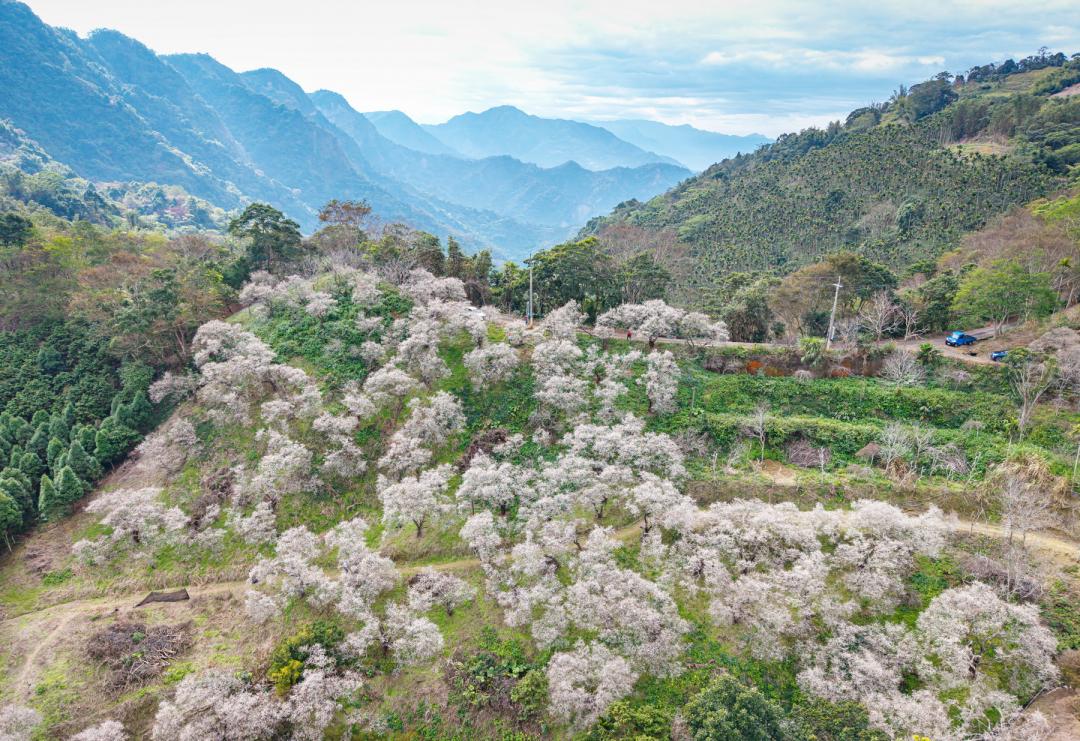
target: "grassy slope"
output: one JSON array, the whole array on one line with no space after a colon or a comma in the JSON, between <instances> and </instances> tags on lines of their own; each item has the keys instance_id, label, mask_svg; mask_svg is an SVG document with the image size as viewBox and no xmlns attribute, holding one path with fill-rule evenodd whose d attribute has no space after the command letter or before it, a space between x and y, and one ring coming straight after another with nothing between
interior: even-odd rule
<instances>
[{"instance_id":1,"label":"grassy slope","mask_svg":"<svg viewBox=\"0 0 1080 741\"><path fill-rule=\"evenodd\" d=\"M95 518L82 513L34 534L0 562L0 646L0 701L28 702L45 714L53 733L65 733L106 717L121 717L132 727L147 727L157 700L189 672L212 666L263 674L273 646L310 619L342 620L331 611L318 614L306 605L296 606L266 630L251 630L242 614L243 578L258 552L227 537L220 555L164 549L146 561L130 559L91 573L69 556L71 542L96 530ZM984 390L975 392L934 384L929 388L897 390L868 379L824 379L802 384L791 379L712 374L703 370L699 360L686 356L679 412L650 422L652 428L673 433L705 431L708 450L690 459L691 493L701 501L755 494L836 505L860 496L875 496L911 504L938 501L960 510L973 509L971 497L981 470L967 483L925 477L914 486L898 484L878 470L851 466L854 452L890 420L919 420L935 429L935 438L955 440L985 464L1010 448L1001 411L1011 406L993 377L981 380ZM508 730L561 735L562 729L546 727L540 719L495 713L453 693L437 663L390 674L375 672L367 686L368 702L378 709L392 736L436 738L497 736ZM102 690L103 668L87 658L83 647L90 632L133 613L148 624L192 621L195 643L159 680L125 693ZM677 679L643 679L630 703L678 706L693 694L717 666L726 666L762 684L771 695L789 702L796 692L792 667L740 659L735 635L711 627L699 602L683 598L680 609L695 626L688 652L694 668ZM460 359L469 345L464 338L442 348L452 374L437 385L460 396L468 418L468 431L439 453L440 461L457 460L476 430L499 426L525 431L534 404L528 368L491 393L476 394L468 382ZM172 478L133 464L109 478L102 489L161 483L175 501L190 505L205 474L249 455L252 430L236 426L208 439L203 453ZM509 652L515 638L523 647L519 660L525 668L545 659L529 649L527 636L503 625L494 604L482 597L451 615L435 614L446 638L446 655ZM784 442L799 433L834 450L825 473L755 464L756 448L733 462L726 458L739 421L759 400L769 401L775 415L765 453L766 460L784 461ZM357 513L376 523L379 515L373 473L324 493L289 496L279 511L279 530L303 522L318 533ZM389 538L384 549L404 570L428 563L443 564L481 588L482 576L449 522L417 539L408 531ZM324 341L294 348L286 340L309 335L314 329L254 323L254 328L329 385L362 373ZM1046 407L1026 447L1048 458L1057 471L1067 467L1070 444L1061 432L1077 421L1077 415ZM147 588L201 583L219 585L195 590L192 602L130 610ZM917 576L924 602L956 578L947 559L924 564ZM374 459L394 422L383 417L357 432ZM625 563L636 564L636 532L629 517L612 511L605 522L623 529ZM643 416L647 405L641 388L634 384L623 404ZM973 435L958 430L968 417L984 420L986 429ZM483 627L495 626L499 640L494 643Z\"/></svg>"}]
</instances>

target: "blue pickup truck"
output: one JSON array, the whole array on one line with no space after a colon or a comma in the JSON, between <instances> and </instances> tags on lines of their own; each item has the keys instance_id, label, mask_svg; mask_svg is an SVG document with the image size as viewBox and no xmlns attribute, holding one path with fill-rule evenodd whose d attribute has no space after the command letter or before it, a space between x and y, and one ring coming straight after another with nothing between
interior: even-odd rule
<instances>
[{"instance_id":1,"label":"blue pickup truck","mask_svg":"<svg viewBox=\"0 0 1080 741\"><path fill-rule=\"evenodd\" d=\"M979 340L974 336L961 331L954 331L945 338L945 344L949 346L956 347L971 345Z\"/></svg>"}]
</instances>

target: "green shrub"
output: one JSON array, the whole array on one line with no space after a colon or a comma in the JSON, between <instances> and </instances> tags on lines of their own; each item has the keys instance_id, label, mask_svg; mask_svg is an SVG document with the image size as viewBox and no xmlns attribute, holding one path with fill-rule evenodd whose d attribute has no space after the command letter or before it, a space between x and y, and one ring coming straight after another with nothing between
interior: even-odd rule
<instances>
[{"instance_id":1,"label":"green shrub","mask_svg":"<svg viewBox=\"0 0 1080 741\"><path fill-rule=\"evenodd\" d=\"M322 620L317 620L278 644L271 656L267 678L273 683L279 694L284 695L301 679L303 672L303 664L307 654L303 649L310 646L319 645L325 649L326 653L340 663L342 659L337 649L346 636L344 630L337 624Z\"/></svg>"},{"instance_id":2,"label":"green shrub","mask_svg":"<svg viewBox=\"0 0 1080 741\"><path fill-rule=\"evenodd\" d=\"M779 705L768 699L755 687L743 684L726 672L718 677L687 704L684 713L692 738L696 741L716 741L720 739L739 739L743 741L786 741L783 712Z\"/></svg>"},{"instance_id":3,"label":"green shrub","mask_svg":"<svg viewBox=\"0 0 1080 741\"><path fill-rule=\"evenodd\" d=\"M616 741L624 739L632 739L636 741L648 741L652 739L670 739L673 710L650 704L636 705L627 700L620 700L609 707L607 711L597 722L588 734L589 741Z\"/></svg>"},{"instance_id":4,"label":"green shrub","mask_svg":"<svg viewBox=\"0 0 1080 741\"><path fill-rule=\"evenodd\" d=\"M854 701L847 701L836 703L817 698L806 698L792 709L791 718L796 731L794 735L806 741L890 741L887 734L869 728L869 718L866 708Z\"/></svg>"}]
</instances>

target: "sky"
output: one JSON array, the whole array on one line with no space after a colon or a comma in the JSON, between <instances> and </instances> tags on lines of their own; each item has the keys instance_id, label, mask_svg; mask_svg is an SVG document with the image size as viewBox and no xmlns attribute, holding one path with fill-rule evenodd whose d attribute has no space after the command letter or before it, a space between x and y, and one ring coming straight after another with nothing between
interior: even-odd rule
<instances>
[{"instance_id":1,"label":"sky","mask_svg":"<svg viewBox=\"0 0 1080 741\"><path fill-rule=\"evenodd\" d=\"M737 0L543 0L303 0L169 0L27 0L42 20L84 34L96 28L113 28L138 39L158 53L206 52L237 71L274 66L309 91L322 88L340 91L358 111L400 109L422 123L437 123L459 113L509 103L535 115L583 119L644 118L727 133L777 135L842 118L855 107L887 99L898 84L913 84L945 69L956 74L974 65L1030 55L1042 46L1069 54L1080 51L1080 11L1077 0Z\"/></svg>"}]
</instances>

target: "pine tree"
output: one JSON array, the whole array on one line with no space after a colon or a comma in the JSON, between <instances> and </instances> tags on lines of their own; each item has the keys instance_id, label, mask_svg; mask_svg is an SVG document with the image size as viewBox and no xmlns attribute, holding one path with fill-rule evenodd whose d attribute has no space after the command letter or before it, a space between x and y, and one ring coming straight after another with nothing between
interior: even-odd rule
<instances>
[{"instance_id":1,"label":"pine tree","mask_svg":"<svg viewBox=\"0 0 1080 741\"><path fill-rule=\"evenodd\" d=\"M153 410L145 392L139 390L129 404L125 405L117 416L124 424L133 429L142 432L149 428L151 421Z\"/></svg>"},{"instance_id":2,"label":"pine tree","mask_svg":"<svg viewBox=\"0 0 1080 741\"><path fill-rule=\"evenodd\" d=\"M27 451L35 454L42 460L46 459L48 443L50 439L47 424L40 424L37 428L26 447Z\"/></svg>"},{"instance_id":3,"label":"pine tree","mask_svg":"<svg viewBox=\"0 0 1080 741\"><path fill-rule=\"evenodd\" d=\"M19 507L23 515L33 510L35 504L30 491L29 480L18 470L9 468L0 473L0 492L14 500Z\"/></svg>"},{"instance_id":4,"label":"pine tree","mask_svg":"<svg viewBox=\"0 0 1080 741\"><path fill-rule=\"evenodd\" d=\"M2 532L5 543L10 551L12 546L10 538L11 534L18 530L22 525L23 518L21 509L16 501L0 489L0 532Z\"/></svg>"},{"instance_id":5,"label":"pine tree","mask_svg":"<svg viewBox=\"0 0 1080 741\"><path fill-rule=\"evenodd\" d=\"M90 425L84 425L79 428L78 432L74 437L79 441L83 448L88 453L94 450L96 439L96 428Z\"/></svg>"},{"instance_id":6,"label":"pine tree","mask_svg":"<svg viewBox=\"0 0 1080 741\"><path fill-rule=\"evenodd\" d=\"M19 462L19 470L33 481L40 477L45 471L45 465L41 458L34 454L33 452L27 451L22 456Z\"/></svg>"},{"instance_id":7,"label":"pine tree","mask_svg":"<svg viewBox=\"0 0 1080 741\"><path fill-rule=\"evenodd\" d=\"M49 422L49 415L44 409L39 409L33 413L30 423L31 427L36 430Z\"/></svg>"},{"instance_id":8,"label":"pine tree","mask_svg":"<svg viewBox=\"0 0 1080 741\"><path fill-rule=\"evenodd\" d=\"M42 475L39 486L38 507L39 516L45 521L51 521L60 517L66 508L55 485L48 475Z\"/></svg>"},{"instance_id":9,"label":"pine tree","mask_svg":"<svg viewBox=\"0 0 1080 741\"><path fill-rule=\"evenodd\" d=\"M70 430L74 429L76 421L74 406L70 401L63 408L60 415L62 422L66 429Z\"/></svg>"},{"instance_id":10,"label":"pine tree","mask_svg":"<svg viewBox=\"0 0 1080 741\"><path fill-rule=\"evenodd\" d=\"M66 445L69 442L70 426L66 425L60 415L52 415L48 428L50 438L59 440Z\"/></svg>"},{"instance_id":11,"label":"pine tree","mask_svg":"<svg viewBox=\"0 0 1080 741\"><path fill-rule=\"evenodd\" d=\"M61 471L56 483L56 487L58 498L62 501L65 508L82 498L87 489L86 485L79 478L70 467L65 467Z\"/></svg>"},{"instance_id":12,"label":"pine tree","mask_svg":"<svg viewBox=\"0 0 1080 741\"><path fill-rule=\"evenodd\" d=\"M60 466L56 465L58 460L67 449L65 442L56 437L52 437L49 441L46 451L46 461L50 470L59 470Z\"/></svg>"},{"instance_id":13,"label":"pine tree","mask_svg":"<svg viewBox=\"0 0 1080 741\"><path fill-rule=\"evenodd\" d=\"M21 417L13 417L10 427L14 442L20 446L25 446L34 432L34 427Z\"/></svg>"},{"instance_id":14,"label":"pine tree","mask_svg":"<svg viewBox=\"0 0 1080 741\"><path fill-rule=\"evenodd\" d=\"M101 463L87 452L80 440L76 439L71 443L66 459L66 465L70 466L81 479L88 482L98 481L102 474Z\"/></svg>"},{"instance_id":15,"label":"pine tree","mask_svg":"<svg viewBox=\"0 0 1080 741\"><path fill-rule=\"evenodd\" d=\"M454 237L450 236L447 241L447 252L446 269L447 275L451 277L464 278L466 270L466 257L461 249L459 244Z\"/></svg>"},{"instance_id":16,"label":"pine tree","mask_svg":"<svg viewBox=\"0 0 1080 741\"><path fill-rule=\"evenodd\" d=\"M10 453L8 459L8 466L11 468L18 468L20 467L23 454L25 452L21 446L15 444Z\"/></svg>"},{"instance_id":17,"label":"pine tree","mask_svg":"<svg viewBox=\"0 0 1080 741\"><path fill-rule=\"evenodd\" d=\"M139 433L121 422L115 417L110 416L103 420L96 434L94 455L102 465L109 465L123 457L140 438Z\"/></svg>"}]
</instances>

